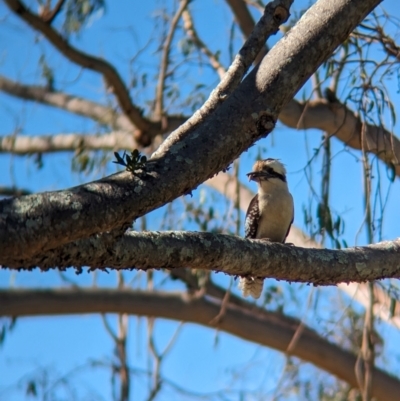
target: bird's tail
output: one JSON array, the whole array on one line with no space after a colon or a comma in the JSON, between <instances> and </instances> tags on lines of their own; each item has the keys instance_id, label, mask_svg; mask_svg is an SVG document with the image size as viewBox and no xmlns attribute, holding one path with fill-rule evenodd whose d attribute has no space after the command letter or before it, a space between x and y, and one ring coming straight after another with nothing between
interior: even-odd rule
<instances>
[{"instance_id":1,"label":"bird's tail","mask_svg":"<svg viewBox=\"0 0 400 401\"><path fill-rule=\"evenodd\" d=\"M252 296L253 298L258 299L261 295L263 288L263 284L264 280L263 278L248 276L250 277L240 277L238 286L241 290L244 297Z\"/></svg>"}]
</instances>

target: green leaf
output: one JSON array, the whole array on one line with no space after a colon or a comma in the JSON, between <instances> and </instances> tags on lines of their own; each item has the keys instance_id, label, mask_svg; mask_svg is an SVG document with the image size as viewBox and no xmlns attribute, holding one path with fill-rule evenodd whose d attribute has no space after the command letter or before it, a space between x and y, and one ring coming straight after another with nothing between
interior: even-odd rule
<instances>
[{"instance_id":1,"label":"green leaf","mask_svg":"<svg viewBox=\"0 0 400 401\"><path fill-rule=\"evenodd\" d=\"M117 162L114 161L114 163L123 163L124 162L122 158L121 157L118 152L114 152L114 156L116 157L117 161Z\"/></svg>"}]
</instances>

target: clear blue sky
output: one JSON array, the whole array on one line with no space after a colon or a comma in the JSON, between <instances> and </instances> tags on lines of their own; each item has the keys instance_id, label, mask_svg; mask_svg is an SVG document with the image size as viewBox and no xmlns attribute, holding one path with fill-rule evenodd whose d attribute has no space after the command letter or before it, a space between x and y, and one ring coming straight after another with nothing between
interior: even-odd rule
<instances>
[{"instance_id":1,"label":"clear blue sky","mask_svg":"<svg viewBox=\"0 0 400 401\"><path fill-rule=\"evenodd\" d=\"M79 397L85 399L94 393L104 400L110 399L110 372L106 368L86 369L87 364L92 360L111 361L113 344L98 315L31 318L19 319L0 350L0 400L21 400L25 391L15 391L15 385L46 367L50 372L50 381L67 375ZM182 328L175 345L163 364L163 374L172 381L194 392L207 393L226 388L259 390L271 395L284 366L284 357L279 353L203 327L187 324ZM133 64L129 60L145 46L154 29L154 9L163 5L163 1L141 2L108 2L105 14L93 19L89 27L71 41L76 47L113 61L126 83L147 73L148 85L135 93L134 101L140 105L150 100L154 91L158 42L153 40ZM37 62L41 53L45 54L46 61L56 73L56 89L82 96L98 102L113 101L112 97L104 94L102 81L98 74L81 70L54 51L41 37L10 14L4 4L0 2L0 44L0 74L30 84L43 84ZM271 136L244 154L241 159L240 174L243 181L259 151L263 156L280 158L287 166L289 184L295 199L295 224L305 230L302 208L309 203L310 190L303 173L308 159L306 146L311 154L320 142L321 132L316 130L304 132L289 130L279 124ZM0 92L0 135L10 135L18 129L20 134L31 135L77 132L101 132L101 128L89 120L55 109L15 99ZM0 154L0 186L15 185L35 192L67 188L100 176L71 173L71 154L43 155L44 168L38 169L32 159ZM333 139L332 202L335 211L347 220L343 237L349 245L355 244L355 237L363 218L362 201L362 166L350 153L343 151L343 144ZM232 15L222 1L204 0L192 4L200 36L216 50L220 47L225 49ZM46 287L63 285L58 272L13 273L0 270L0 287ZM132 317L130 321L129 358L131 366L141 371L148 370L145 320ZM397 180L390 191L384 227L384 239L399 237L399 206L400 186ZM195 77L177 73L177 84L182 93L189 93L198 81L211 88L218 80L205 64ZM178 323L156 320L157 345L162 349L176 330ZM286 312L303 318L307 323L316 325L314 312L304 303L287 308ZM132 378L132 399L143 399L148 390L148 382L139 375ZM331 309L330 301L337 292L334 288L315 289L320 309ZM307 298L310 288L298 285L283 285L288 305L291 291L301 294L301 299ZM115 286L116 275L98 272L97 283L102 286ZM149 229L157 229L165 209L152 213L147 220ZM67 276L81 285L91 285L92 277L85 273L79 277L68 271ZM216 204L218 208L216 218L224 219L225 204L217 197L204 205ZM398 332L383 324L382 331L395 344L399 339ZM394 366L397 351L389 343L387 366ZM314 177L319 178L321 157L313 166ZM395 0L383 2L389 12L395 10ZM308 85L298 93L299 98L310 96ZM116 172L116 166L109 162L104 173ZM160 399L172 399L174 393L168 389ZM302 1L295 5L297 10L307 7L310 2ZM365 245L366 239L363 231L356 243ZM236 31L235 50L239 47L241 35ZM59 386L56 394L67 395L69 391ZM217 276L219 282L228 284L228 277ZM221 57L226 66L229 57L226 51ZM307 367L305 374L316 374L312 367ZM205 188L201 186L195 194L195 200ZM235 391L230 399L241 399ZM173 51L178 51L180 44L175 42ZM183 206L177 202L176 209L181 212ZM177 282L165 288L180 287ZM185 223L184 228L189 229L195 227ZM134 273L127 273L128 281ZM109 320L116 323L113 315ZM319 191L319 180L315 184Z\"/></svg>"}]
</instances>

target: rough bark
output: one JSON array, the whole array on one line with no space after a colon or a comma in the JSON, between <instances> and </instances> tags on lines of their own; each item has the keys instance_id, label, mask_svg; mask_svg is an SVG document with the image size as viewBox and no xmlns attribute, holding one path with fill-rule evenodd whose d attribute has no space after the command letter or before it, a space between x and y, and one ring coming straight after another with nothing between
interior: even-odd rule
<instances>
[{"instance_id":1,"label":"rough bark","mask_svg":"<svg viewBox=\"0 0 400 401\"><path fill-rule=\"evenodd\" d=\"M126 313L135 315L157 317L196 323L210 327L214 327L243 339L267 346L300 358L313 364L318 367L327 371L357 388L358 384L354 372L357 357L351 353L324 339L311 329L305 326L293 342L299 326L296 321L273 312L266 312L262 314L249 313L243 308L228 304L221 319L214 319L220 314L221 304L216 301L176 294L136 292L129 290L120 290L91 289L73 290L28 290L0 291L0 315L15 316L23 316L58 315L78 313ZM381 401L392 401L395 394L400 393L400 380L377 368L373 368L372 395Z\"/></svg>"},{"instance_id":2,"label":"rough bark","mask_svg":"<svg viewBox=\"0 0 400 401\"><path fill-rule=\"evenodd\" d=\"M363 247L357 247L340 250L303 248L277 243L271 243L261 240L249 240L230 235L199 232L174 231L168 232L136 232L132 231L117 239L112 238L108 241L106 235L69 244L28 260L24 259L20 261L6 256L0 259L0 265L18 268L26 266L39 267L44 270L55 267L61 268L90 266L94 268L138 269L161 268L173 269L185 267L222 272L230 275L253 276L298 282L307 282L316 285L334 285L340 283L372 281L383 278L400 278L400 239L383 242Z\"/></svg>"},{"instance_id":3,"label":"rough bark","mask_svg":"<svg viewBox=\"0 0 400 401\"><path fill-rule=\"evenodd\" d=\"M146 165L146 170L137 176L126 172L114 175L98 181L64 191L51 192L2 201L0 205L0 241L3 245L0 251L0 258L20 258L24 255L26 259L50 249L97 233L115 229L186 193L225 167L256 141L266 136L271 131L282 108L316 69L347 36L350 32L379 1L343 0L332 3L327 0L321 0L308 11L297 24L267 55L259 66L251 72L235 91L209 116L206 109L194 115L182 128L174 131Z\"/></svg>"}]
</instances>

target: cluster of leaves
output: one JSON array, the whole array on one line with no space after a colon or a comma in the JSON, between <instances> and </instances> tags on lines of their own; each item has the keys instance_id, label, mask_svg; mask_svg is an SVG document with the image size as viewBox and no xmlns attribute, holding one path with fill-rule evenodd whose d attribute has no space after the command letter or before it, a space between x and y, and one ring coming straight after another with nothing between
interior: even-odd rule
<instances>
[{"instance_id":1,"label":"cluster of leaves","mask_svg":"<svg viewBox=\"0 0 400 401\"><path fill-rule=\"evenodd\" d=\"M93 15L97 12L102 12L105 7L105 0L68 0L65 5L65 20L63 26L63 30L66 35L79 32L84 24L86 24Z\"/></svg>"},{"instance_id":2,"label":"cluster of leaves","mask_svg":"<svg viewBox=\"0 0 400 401\"><path fill-rule=\"evenodd\" d=\"M140 169L144 169L147 161L147 157L143 155L136 149L134 149L129 156L125 151L121 157L118 152L114 152L115 158L116 156L116 161L113 161L113 163L121 165L127 168L126 169L126 170L132 172L130 173L135 173L136 171Z\"/></svg>"}]
</instances>

